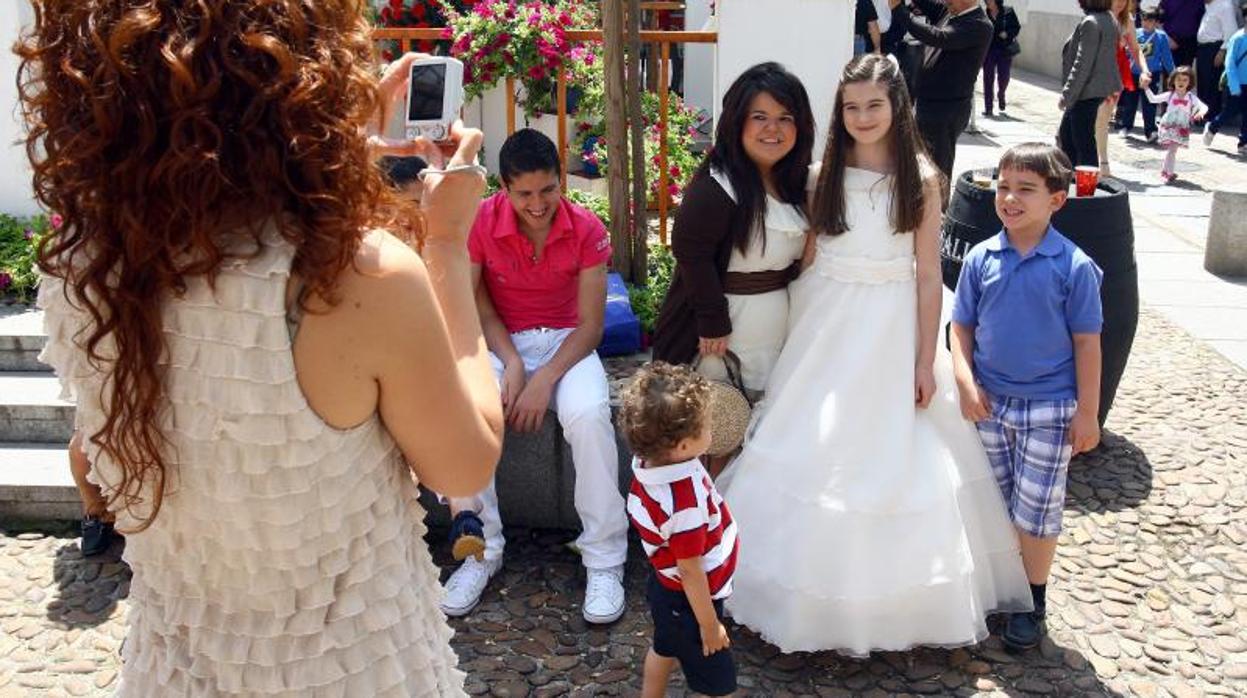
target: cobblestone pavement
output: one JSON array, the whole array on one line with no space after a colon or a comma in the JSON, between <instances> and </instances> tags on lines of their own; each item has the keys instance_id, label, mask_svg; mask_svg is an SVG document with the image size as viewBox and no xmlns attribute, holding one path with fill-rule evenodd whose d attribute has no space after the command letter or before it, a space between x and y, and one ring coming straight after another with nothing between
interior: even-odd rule
<instances>
[{"instance_id":1,"label":"cobblestone pavement","mask_svg":"<svg viewBox=\"0 0 1247 698\"><path fill-rule=\"evenodd\" d=\"M972 648L878 654L862 661L829 653L783 655L742 628L731 628L745 694L774 696L867 694L1200 696L1247 695L1247 375L1147 310L1103 447L1076 461L1071 471L1066 526L1050 592L1050 637L1036 650L1017 656L1006 654L994 638ZM640 663L648 644L648 625L642 591L646 563L637 548L628 565L629 610L620 622L605 628L587 628L578 611L584 574L566 546L570 533L514 530L504 571L491 584L479 609L467 619L455 621L455 641L473 695L635 694L640 685ZM115 683L129 574L115 553L101 561L82 560L71 527L46 525L30 531L12 522L0 528L0 696L105 695ZM440 535L433 539L439 563L447 558Z\"/></svg>"}]
</instances>

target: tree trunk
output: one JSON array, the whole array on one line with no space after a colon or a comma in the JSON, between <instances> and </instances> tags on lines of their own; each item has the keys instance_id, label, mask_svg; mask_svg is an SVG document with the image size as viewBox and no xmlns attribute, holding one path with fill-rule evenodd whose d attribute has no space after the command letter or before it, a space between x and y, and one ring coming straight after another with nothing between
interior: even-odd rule
<instances>
[{"instance_id":1,"label":"tree trunk","mask_svg":"<svg viewBox=\"0 0 1247 698\"><path fill-rule=\"evenodd\" d=\"M641 54L640 29L642 18L639 0L629 0L628 25L628 116L630 121L631 153L632 164L631 171L633 223L632 232L631 279L634 284L645 285L647 281L648 231L646 160L644 150L644 128L641 95L642 88L641 73Z\"/></svg>"},{"instance_id":2,"label":"tree trunk","mask_svg":"<svg viewBox=\"0 0 1247 698\"><path fill-rule=\"evenodd\" d=\"M611 241L613 249L613 268L627 280L634 282L632 258L633 249L632 238L633 227L629 213L627 125L627 107L625 95L625 51L624 28L624 0L601 0L604 46L606 109L607 171L611 221Z\"/></svg>"}]
</instances>

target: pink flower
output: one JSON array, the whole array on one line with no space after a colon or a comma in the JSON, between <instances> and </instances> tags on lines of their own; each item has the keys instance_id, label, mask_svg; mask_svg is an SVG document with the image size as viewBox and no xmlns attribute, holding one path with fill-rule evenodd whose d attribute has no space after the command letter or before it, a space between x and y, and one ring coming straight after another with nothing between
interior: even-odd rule
<instances>
[{"instance_id":1,"label":"pink flower","mask_svg":"<svg viewBox=\"0 0 1247 698\"><path fill-rule=\"evenodd\" d=\"M8 273L4 272L0 272L0 291L4 290L10 286L12 282L12 277Z\"/></svg>"},{"instance_id":2,"label":"pink flower","mask_svg":"<svg viewBox=\"0 0 1247 698\"><path fill-rule=\"evenodd\" d=\"M529 68L528 73L529 77L535 80L538 80L544 77L545 73L545 69L540 66L533 66Z\"/></svg>"},{"instance_id":3,"label":"pink flower","mask_svg":"<svg viewBox=\"0 0 1247 698\"><path fill-rule=\"evenodd\" d=\"M570 14L565 10L559 14L558 19L559 23L564 26L570 26L572 23L572 18Z\"/></svg>"},{"instance_id":4,"label":"pink flower","mask_svg":"<svg viewBox=\"0 0 1247 698\"><path fill-rule=\"evenodd\" d=\"M50 223L53 229L59 229L63 223L63 219L61 215L56 213L53 213L50 218Z\"/></svg>"},{"instance_id":5,"label":"pink flower","mask_svg":"<svg viewBox=\"0 0 1247 698\"><path fill-rule=\"evenodd\" d=\"M541 18L539 14L533 13L535 14L530 15L527 21L528 21L529 26L537 26L541 22Z\"/></svg>"},{"instance_id":6,"label":"pink flower","mask_svg":"<svg viewBox=\"0 0 1247 698\"><path fill-rule=\"evenodd\" d=\"M34 231L28 228L24 230L23 235L25 240L32 240L34 237Z\"/></svg>"},{"instance_id":7,"label":"pink flower","mask_svg":"<svg viewBox=\"0 0 1247 698\"><path fill-rule=\"evenodd\" d=\"M591 52L587 52L584 57L584 63L589 66L594 65L595 61L595 54Z\"/></svg>"}]
</instances>

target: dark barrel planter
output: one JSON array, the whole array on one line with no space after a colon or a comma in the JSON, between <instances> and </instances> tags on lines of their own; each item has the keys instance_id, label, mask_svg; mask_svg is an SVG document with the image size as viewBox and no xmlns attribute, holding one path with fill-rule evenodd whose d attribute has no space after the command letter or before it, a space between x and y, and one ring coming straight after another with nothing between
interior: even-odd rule
<instances>
[{"instance_id":1,"label":"dark barrel planter","mask_svg":"<svg viewBox=\"0 0 1247 698\"><path fill-rule=\"evenodd\" d=\"M1133 228L1127 188L1119 182L1110 178L1100 180L1095 197L1070 197L1064 207L1053 216L1053 225L1092 258L1104 272L1101 294L1103 310L1101 400L1098 420L1103 424L1110 409L1127 362L1137 325L1139 302ZM978 187L973 183L971 171L958 176L944 221L941 239L941 261L944 283L950 289L955 289L964 256L972 246L998 233L1002 226L994 207L995 192Z\"/></svg>"}]
</instances>

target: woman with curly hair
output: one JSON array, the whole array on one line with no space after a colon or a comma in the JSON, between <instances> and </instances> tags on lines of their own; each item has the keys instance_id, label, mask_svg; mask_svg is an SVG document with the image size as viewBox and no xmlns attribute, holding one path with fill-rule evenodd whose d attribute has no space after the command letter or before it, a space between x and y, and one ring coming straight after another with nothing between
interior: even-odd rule
<instances>
[{"instance_id":1,"label":"woman with curly hair","mask_svg":"<svg viewBox=\"0 0 1247 698\"><path fill-rule=\"evenodd\" d=\"M21 92L37 197L65 221L39 252L48 343L43 355L77 405L76 426L96 484L127 538L125 558L132 568L130 626L118 694L128 696L235 695L446 696L464 692L439 604L438 576L425 545L416 482L451 495L469 495L488 484L501 448L501 409L474 306L465 241L484 184L480 176L460 173L427 177L421 216L390 194L371 158L381 152L418 152L438 167L474 162L482 134L456 126L457 149L450 159L427 143L391 144L365 134L384 104L401 95L413 54L398 61L378 81L362 1L228 0L36 0L34 26L19 43ZM415 231L423 244L423 259L383 228Z\"/></svg>"}]
</instances>

